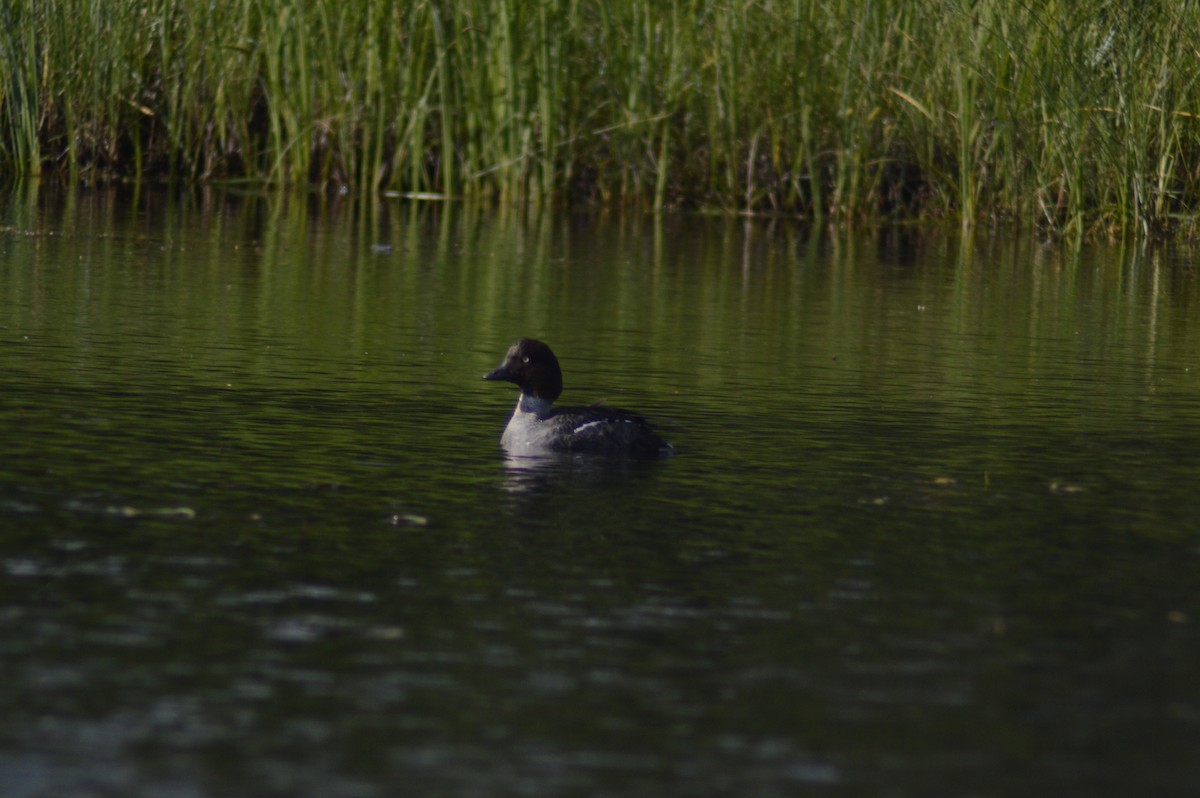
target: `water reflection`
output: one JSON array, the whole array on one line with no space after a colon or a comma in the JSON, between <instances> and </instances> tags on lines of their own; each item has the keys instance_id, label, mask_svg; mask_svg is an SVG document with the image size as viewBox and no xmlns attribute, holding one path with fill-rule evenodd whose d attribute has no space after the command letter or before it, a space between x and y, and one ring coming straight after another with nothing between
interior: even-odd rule
<instances>
[{"instance_id":1,"label":"water reflection","mask_svg":"<svg viewBox=\"0 0 1200 798\"><path fill-rule=\"evenodd\" d=\"M667 461L660 461L566 452L547 452L535 454L515 454L504 451L501 456L504 469L503 489L510 494L533 494L554 490L565 485L581 486L606 484L617 486L630 480L649 478L659 469L668 467Z\"/></svg>"},{"instance_id":2,"label":"water reflection","mask_svg":"<svg viewBox=\"0 0 1200 798\"><path fill-rule=\"evenodd\" d=\"M856 794L1039 790L1074 793L1105 783L1142 789L1149 768L1165 792L1194 792L1199 641L1195 572L1200 436L1200 297L1189 248L1058 247L1029 238L922 231L841 233L748 221L483 213L467 208L356 204L346 199L75 193L56 199L35 190L5 206L0 246L0 430L0 566L5 582L0 792L16 794L388 796L400 782L428 793L785 794L815 784ZM684 454L662 462L506 456L497 441L513 402L477 380L513 338L528 333L570 349L569 402L639 407Z\"/></svg>"}]
</instances>

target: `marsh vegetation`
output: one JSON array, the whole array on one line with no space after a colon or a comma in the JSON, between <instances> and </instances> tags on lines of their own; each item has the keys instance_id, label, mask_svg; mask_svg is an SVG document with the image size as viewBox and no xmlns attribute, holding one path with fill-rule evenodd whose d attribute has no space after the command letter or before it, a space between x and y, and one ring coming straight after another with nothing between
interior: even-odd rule
<instances>
[{"instance_id":1,"label":"marsh vegetation","mask_svg":"<svg viewBox=\"0 0 1200 798\"><path fill-rule=\"evenodd\" d=\"M510 202L610 202L645 208L679 207L801 215L810 218L947 217L964 222L1006 219L1077 233L1102 231L1191 232L1200 195L1200 56L1200 6L1178 0L1146 4L1090 0L1079 2L768 0L638 2L469 0L452 3L387 0L202 2L198 0L14 0L0 7L0 163L10 176L57 175L69 180L157 177L185 181L229 181L469 197Z\"/></svg>"}]
</instances>

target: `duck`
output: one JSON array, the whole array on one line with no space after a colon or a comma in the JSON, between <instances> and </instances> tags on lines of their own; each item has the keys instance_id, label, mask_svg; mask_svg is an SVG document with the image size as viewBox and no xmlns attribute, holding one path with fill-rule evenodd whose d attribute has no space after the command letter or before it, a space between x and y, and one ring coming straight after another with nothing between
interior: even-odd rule
<instances>
[{"instance_id":1,"label":"duck","mask_svg":"<svg viewBox=\"0 0 1200 798\"><path fill-rule=\"evenodd\" d=\"M642 415L628 410L595 405L584 407L554 407L563 389L562 370L556 357L547 343L531 338L523 338L512 344L499 366L483 375L483 380L512 382L521 390L516 406L501 438L501 445L509 454L532 455L550 452L567 452L652 459L672 455L674 448L659 435Z\"/></svg>"}]
</instances>

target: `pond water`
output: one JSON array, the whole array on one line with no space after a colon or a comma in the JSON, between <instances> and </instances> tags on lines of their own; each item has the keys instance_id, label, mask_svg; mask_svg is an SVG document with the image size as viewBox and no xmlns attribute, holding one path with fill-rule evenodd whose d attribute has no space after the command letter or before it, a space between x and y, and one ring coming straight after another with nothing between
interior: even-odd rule
<instances>
[{"instance_id":1,"label":"pond water","mask_svg":"<svg viewBox=\"0 0 1200 798\"><path fill-rule=\"evenodd\" d=\"M251 195L80 192L59 197L32 188L0 205L0 463L0 795L142 796L875 795L1195 795L1200 784L1200 262L1189 248L1069 247L1023 235L996 237L896 230L833 233L762 221L531 214ZM549 341L565 367L564 403L603 401L647 414L680 453L662 462L508 462L498 444L516 390L479 379L521 335Z\"/></svg>"}]
</instances>

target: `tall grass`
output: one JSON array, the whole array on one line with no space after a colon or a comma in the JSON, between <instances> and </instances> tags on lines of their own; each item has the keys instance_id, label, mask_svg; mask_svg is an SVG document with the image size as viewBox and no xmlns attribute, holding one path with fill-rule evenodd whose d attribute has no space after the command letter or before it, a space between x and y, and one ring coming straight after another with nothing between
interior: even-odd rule
<instances>
[{"instance_id":1,"label":"tall grass","mask_svg":"<svg viewBox=\"0 0 1200 798\"><path fill-rule=\"evenodd\" d=\"M1192 229L1200 198L1200 5L1183 0L1139 4L1118 0L928 0L919 4L898 0L435 0L9 0L0 6L0 166L10 175L60 173L75 179L146 176L346 187L367 191L474 196L512 202L588 199L657 208L675 205L820 217L943 216L969 224L992 217L1029 221L1067 231Z\"/></svg>"}]
</instances>

